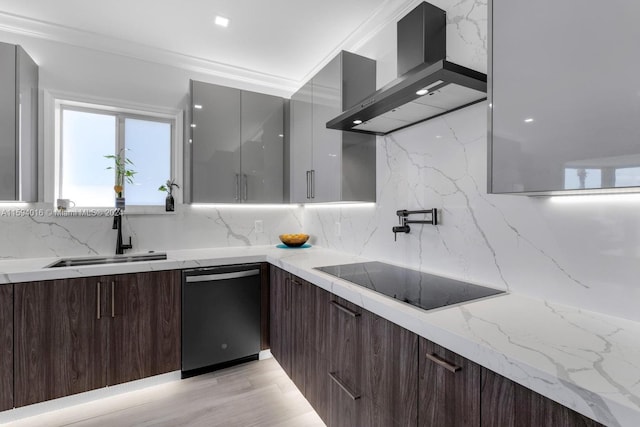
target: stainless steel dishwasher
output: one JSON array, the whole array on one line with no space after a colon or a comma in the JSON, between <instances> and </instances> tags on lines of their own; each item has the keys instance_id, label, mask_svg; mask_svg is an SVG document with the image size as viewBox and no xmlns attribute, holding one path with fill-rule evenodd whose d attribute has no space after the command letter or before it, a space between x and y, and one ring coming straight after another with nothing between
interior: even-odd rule
<instances>
[{"instance_id":1,"label":"stainless steel dishwasher","mask_svg":"<svg viewBox=\"0 0 640 427\"><path fill-rule=\"evenodd\" d=\"M260 348L260 299L261 293L260 264L243 264L237 265L192 269L183 271L182 296L182 379L246 361L257 359Z\"/></svg>"}]
</instances>

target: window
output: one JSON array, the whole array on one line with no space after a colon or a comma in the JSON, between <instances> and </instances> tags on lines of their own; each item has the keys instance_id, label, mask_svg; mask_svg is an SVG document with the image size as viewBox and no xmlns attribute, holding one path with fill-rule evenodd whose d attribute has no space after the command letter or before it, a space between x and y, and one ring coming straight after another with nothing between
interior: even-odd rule
<instances>
[{"instance_id":1,"label":"window","mask_svg":"<svg viewBox=\"0 0 640 427\"><path fill-rule=\"evenodd\" d=\"M602 184L601 171L600 169L592 168L565 168L565 180L564 189L583 189L600 188Z\"/></svg>"},{"instance_id":2,"label":"window","mask_svg":"<svg viewBox=\"0 0 640 427\"><path fill-rule=\"evenodd\" d=\"M125 181L123 195L126 199L127 206L136 205L148 206L155 205L164 205L165 193L158 191L158 187L176 175L172 167L173 157L175 119L170 118L124 112L108 107L89 107L62 104L60 110L60 141L58 181L58 197L72 199L77 207L113 207L116 195L114 190L115 172L107 167L113 166L114 161L103 156L120 153L134 164L128 166L136 172L132 184Z\"/></svg>"}]
</instances>

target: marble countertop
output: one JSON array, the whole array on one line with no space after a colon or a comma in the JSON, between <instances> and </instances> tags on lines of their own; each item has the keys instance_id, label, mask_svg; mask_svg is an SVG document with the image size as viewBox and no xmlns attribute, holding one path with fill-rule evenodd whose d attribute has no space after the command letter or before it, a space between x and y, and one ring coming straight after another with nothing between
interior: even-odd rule
<instances>
[{"instance_id":1,"label":"marble countertop","mask_svg":"<svg viewBox=\"0 0 640 427\"><path fill-rule=\"evenodd\" d=\"M504 376L608 426L640 426L640 323L539 300L516 294L508 294L436 310L424 311L351 283L313 269L314 267L371 260L360 257L316 247L305 249L280 249L270 246L167 251L167 260L121 264L45 269L58 258L43 258L0 261L0 284L79 277L201 267L238 263L267 261L420 335Z\"/></svg>"}]
</instances>

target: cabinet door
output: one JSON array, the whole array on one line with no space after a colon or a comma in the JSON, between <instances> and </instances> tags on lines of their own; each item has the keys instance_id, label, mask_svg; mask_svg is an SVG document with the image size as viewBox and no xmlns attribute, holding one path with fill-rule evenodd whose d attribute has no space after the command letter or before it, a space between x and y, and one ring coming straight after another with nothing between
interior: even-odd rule
<instances>
[{"instance_id":1,"label":"cabinet door","mask_svg":"<svg viewBox=\"0 0 640 427\"><path fill-rule=\"evenodd\" d=\"M191 93L192 101L192 202L204 202L229 203L239 201L241 196L240 143L241 139L240 130L240 90L222 86L192 81Z\"/></svg>"},{"instance_id":2,"label":"cabinet door","mask_svg":"<svg viewBox=\"0 0 640 427\"><path fill-rule=\"evenodd\" d=\"M18 133L19 159L18 177L20 184L18 188L17 200L26 201L36 201L38 196L37 192L38 170L38 92L39 73L38 66L28 54L18 45L16 51L17 72L18 76L17 94L19 129Z\"/></svg>"},{"instance_id":3,"label":"cabinet door","mask_svg":"<svg viewBox=\"0 0 640 427\"><path fill-rule=\"evenodd\" d=\"M14 45L4 43L0 43L0 200L16 200L17 195L16 154L16 50Z\"/></svg>"},{"instance_id":4,"label":"cabinet door","mask_svg":"<svg viewBox=\"0 0 640 427\"><path fill-rule=\"evenodd\" d=\"M306 363L305 370L305 397L326 424L328 421L329 385L329 369L328 360L329 352L328 348L329 326L329 309L330 293L310 283L306 282L305 301L304 305L307 319L305 324L304 339L305 359Z\"/></svg>"},{"instance_id":5,"label":"cabinet door","mask_svg":"<svg viewBox=\"0 0 640 427\"><path fill-rule=\"evenodd\" d=\"M276 267L271 267L270 272L270 337L271 353L290 378L292 376L291 357L291 302L290 285L291 277L289 273Z\"/></svg>"},{"instance_id":6,"label":"cabinet door","mask_svg":"<svg viewBox=\"0 0 640 427\"><path fill-rule=\"evenodd\" d=\"M290 182L290 201L296 203L305 203L310 201L310 190L309 186L310 172L312 168L312 100L313 89L312 82L310 81L291 97L290 108Z\"/></svg>"},{"instance_id":7,"label":"cabinet door","mask_svg":"<svg viewBox=\"0 0 640 427\"><path fill-rule=\"evenodd\" d=\"M14 350L13 323L14 319L13 312L13 285L10 284L6 285L0 285L0 411L13 408L14 376Z\"/></svg>"},{"instance_id":8,"label":"cabinet door","mask_svg":"<svg viewBox=\"0 0 640 427\"><path fill-rule=\"evenodd\" d=\"M300 391L305 394L305 374L306 362L305 358L306 354L305 349L305 334L309 320L309 314L307 306L309 300L308 293L309 295L311 285L297 277L291 276L290 288L291 314L291 333L290 337L291 343L291 378Z\"/></svg>"},{"instance_id":9,"label":"cabinet door","mask_svg":"<svg viewBox=\"0 0 640 427\"><path fill-rule=\"evenodd\" d=\"M602 426L601 424L524 387L487 369L482 368L482 427L530 427L543 426L566 427L591 427Z\"/></svg>"},{"instance_id":10,"label":"cabinet door","mask_svg":"<svg viewBox=\"0 0 640 427\"><path fill-rule=\"evenodd\" d=\"M105 284L101 278L83 278L15 284L15 406L17 407L78 393L106 386L107 360L107 333L110 320L106 317Z\"/></svg>"},{"instance_id":11,"label":"cabinet door","mask_svg":"<svg viewBox=\"0 0 640 427\"><path fill-rule=\"evenodd\" d=\"M243 202L258 203L282 203L283 199L284 121L284 100L279 97L252 92L241 91L241 168L242 174L241 197Z\"/></svg>"},{"instance_id":12,"label":"cabinet door","mask_svg":"<svg viewBox=\"0 0 640 427\"><path fill-rule=\"evenodd\" d=\"M419 354L419 411L418 418L420 426L454 426L458 427L475 426L480 426L480 366L450 351L431 342L421 338Z\"/></svg>"},{"instance_id":13,"label":"cabinet door","mask_svg":"<svg viewBox=\"0 0 640 427\"><path fill-rule=\"evenodd\" d=\"M329 320L330 324L329 385L329 426L361 426L362 404L361 374L362 370L362 329L361 308L347 301L331 295Z\"/></svg>"},{"instance_id":14,"label":"cabinet door","mask_svg":"<svg viewBox=\"0 0 640 427\"><path fill-rule=\"evenodd\" d=\"M342 132L327 128L326 123L342 112L341 93L342 78L341 71L341 62L342 56L338 55L321 70L313 79L313 107L312 111L313 145L313 202L322 202L337 201L341 200L342 144Z\"/></svg>"},{"instance_id":15,"label":"cabinet door","mask_svg":"<svg viewBox=\"0 0 640 427\"><path fill-rule=\"evenodd\" d=\"M584 2L577 0L558 1L551 0L529 1L493 0L491 6L490 78L490 168L489 193L543 192L586 189L609 189L640 186L640 122L637 117L640 111L639 83L640 65L636 44L621 41L640 40L640 27L634 21L640 13L640 1L616 2L615 13L608 14L605 20L597 7L581 10L580 19L574 19L576 8L582 8ZM605 84L600 84L604 76L613 76ZM597 51L598 61L593 59Z\"/></svg>"},{"instance_id":16,"label":"cabinet door","mask_svg":"<svg viewBox=\"0 0 640 427\"><path fill-rule=\"evenodd\" d=\"M165 271L113 276L108 285L108 315L112 321L110 347L109 385L135 380L180 369L180 313L181 277L179 271Z\"/></svg>"},{"instance_id":17,"label":"cabinet door","mask_svg":"<svg viewBox=\"0 0 640 427\"><path fill-rule=\"evenodd\" d=\"M372 426L416 426L418 419L417 407L418 391L418 336L411 332L370 312L363 311L362 319L363 327L362 337L363 343L363 363L362 386L363 398L362 425Z\"/></svg>"}]
</instances>

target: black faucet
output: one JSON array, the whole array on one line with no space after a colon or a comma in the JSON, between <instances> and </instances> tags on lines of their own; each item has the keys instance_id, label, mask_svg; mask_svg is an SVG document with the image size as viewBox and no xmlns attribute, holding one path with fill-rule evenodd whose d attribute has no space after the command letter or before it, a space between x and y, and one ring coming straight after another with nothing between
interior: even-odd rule
<instances>
[{"instance_id":1,"label":"black faucet","mask_svg":"<svg viewBox=\"0 0 640 427\"><path fill-rule=\"evenodd\" d=\"M124 250L132 248L131 236L129 236L129 244L123 244L122 231L122 217L121 212L119 208L114 216L113 226L112 224L112 229L117 229L116 254L119 255L124 253Z\"/></svg>"},{"instance_id":2,"label":"black faucet","mask_svg":"<svg viewBox=\"0 0 640 427\"><path fill-rule=\"evenodd\" d=\"M394 234L394 242L396 239L397 233L409 233L411 229L408 224L425 224L438 225L437 208L427 210L417 210L413 211L403 210L399 210L395 213L398 216L400 225L392 227L392 231ZM431 214L431 220L409 220L408 216L413 214Z\"/></svg>"}]
</instances>

